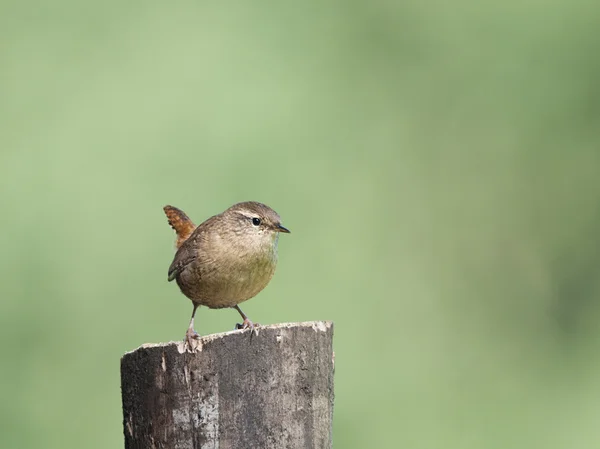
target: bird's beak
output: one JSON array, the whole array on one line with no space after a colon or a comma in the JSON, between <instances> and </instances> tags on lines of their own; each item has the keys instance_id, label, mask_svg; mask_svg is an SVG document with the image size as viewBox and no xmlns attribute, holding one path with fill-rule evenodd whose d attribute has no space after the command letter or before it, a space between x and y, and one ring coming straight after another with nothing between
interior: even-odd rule
<instances>
[{"instance_id":1,"label":"bird's beak","mask_svg":"<svg viewBox=\"0 0 600 449\"><path fill-rule=\"evenodd\" d=\"M276 228L277 231L279 232L286 233L290 233L290 230L289 230L280 224L278 224Z\"/></svg>"}]
</instances>

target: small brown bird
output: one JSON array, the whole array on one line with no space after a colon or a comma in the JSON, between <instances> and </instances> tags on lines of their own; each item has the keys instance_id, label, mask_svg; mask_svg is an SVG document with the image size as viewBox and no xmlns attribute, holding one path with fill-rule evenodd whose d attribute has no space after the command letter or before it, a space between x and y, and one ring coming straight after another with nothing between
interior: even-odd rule
<instances>
[{"instance_id":1,"label":"small brown bird","mask_svg":"<svg viewBox=\"0 0 600 449\"><path fill-rule=\"evenodd\" d=\"M172 206L163 207L169 223L176 233L177 237L176 243L177 251L168 272L168 281L176 280L181 290L193 303L193 311L185 340L187 347L192 351L196 350L198 336L194 329L194 319L197 308L202 305L212 308L235 308L243 318L243 324L237 324L237 329L254 328L254 325L237 305L253 297L266 287L275 272L277 261L277 247L279 232L289 233L290 231L281 225L280 217L274 210L263 204L251 201L236 204L223 212L208 219L197 227L193 223L184 212Z\"/></svg>"}]
</instances>

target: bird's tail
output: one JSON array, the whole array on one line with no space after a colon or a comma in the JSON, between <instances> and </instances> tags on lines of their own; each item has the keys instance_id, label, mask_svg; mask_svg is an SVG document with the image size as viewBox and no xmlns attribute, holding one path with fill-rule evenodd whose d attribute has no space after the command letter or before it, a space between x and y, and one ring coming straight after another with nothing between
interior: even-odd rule
<instances>
[{"instance_id":1,"label":"bird's tail","mask_svg":"<svg viewBox=\"0 0 600 449\"><path fill-rule=\"evenodd\" d=\"M184 241L188 239L196 227L196 226L186 214L178 208L168 205L163 208L168 220L169 225L175 230L177 237L175 248L178 248L182 245Z\"/></svg>"}]
</instances>

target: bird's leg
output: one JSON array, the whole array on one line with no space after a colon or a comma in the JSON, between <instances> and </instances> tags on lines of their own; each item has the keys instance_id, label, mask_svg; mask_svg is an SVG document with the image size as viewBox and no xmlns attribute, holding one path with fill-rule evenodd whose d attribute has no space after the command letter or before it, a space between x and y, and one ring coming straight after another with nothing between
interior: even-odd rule
<instances>
[{"instance_id":1,"label":"bird's leg","mask_svg":"<svg viewBox=\"0 0 600 449\"><path fill-rule=\"evenodd\" d=\"M196 311L200 304L193 303L194 307L189 326L186 332L185 337L185 345L191 352L195 352L195 351L199 345L199 341L198 341L200 337L198 333L194 329L194 319Z\"/></svg>"},{"instance_id":2,"label":"bird's leg","mask_svg":"<svg viewBox=\"0 0 600 449\"><path fill-rule=\"evenodd\" d=\"M236 324L236 329L250 329L255 333L258 335L257 329L256 331L255 327L261 326L257 323L255 324L250 320L248 318L239 307L237 304L236 306L232 307L237 310L240 314L243 319L243 323L241 324Z\"/></svg>"}]
</instances>

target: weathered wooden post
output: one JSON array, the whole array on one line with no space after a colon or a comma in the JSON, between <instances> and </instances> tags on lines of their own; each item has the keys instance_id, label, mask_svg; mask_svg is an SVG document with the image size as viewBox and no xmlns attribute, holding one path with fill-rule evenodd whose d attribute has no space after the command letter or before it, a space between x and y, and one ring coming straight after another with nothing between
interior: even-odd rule
<instances>
[{"instance_id":1,"label":"weathered wooden post","mask_svg":"<svg viewBox=\"0 0 600 449\"><path fill-rule=\"evenodd\" d=\"M201 350L193 354L184 352L181 342L146 345L124 355L121 360L121 380L126 448L247 449L290 448L319 449L332 447L333 389L333 322L321 321L264 326L258 327L258 336L249 330L202 336Z\"/></svg>"}]
</instances>

